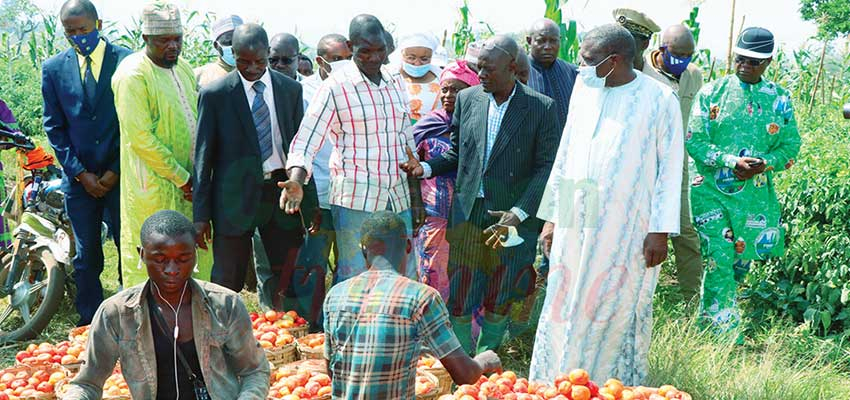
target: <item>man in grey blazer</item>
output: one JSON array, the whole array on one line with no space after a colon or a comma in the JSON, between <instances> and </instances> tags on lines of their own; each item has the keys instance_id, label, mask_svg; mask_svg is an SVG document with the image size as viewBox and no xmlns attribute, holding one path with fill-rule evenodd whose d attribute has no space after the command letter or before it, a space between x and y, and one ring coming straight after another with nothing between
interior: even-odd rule
<instances>
[{"instance_id":1,"label":"man in grey blazer","mask_svg":"<svg viewBox=\"0 0 850 400\"><path fill-rule=\"evenodd\" d=\"M483 85L469 88L458 94L453 117L450 150L439 157L420 164L413 156L401 167L411 175L425 178L456 170L457 177L447 237L451 247L448 269L451 292L448 304L454 331L466 350L478 352L496 349L501 343L508 321L507 313L512 303L525 297L534 288L535 272L532 266L535 256L537 234L543 223L535 217L558 146L558 117L554 102L516 80L518 48L516 41L505 36L495 36L484 43L478 58L479 77ZM482 304L486 310L477 345L473 347L471 331L471 314Z\"/></svg>"}]
</instances>

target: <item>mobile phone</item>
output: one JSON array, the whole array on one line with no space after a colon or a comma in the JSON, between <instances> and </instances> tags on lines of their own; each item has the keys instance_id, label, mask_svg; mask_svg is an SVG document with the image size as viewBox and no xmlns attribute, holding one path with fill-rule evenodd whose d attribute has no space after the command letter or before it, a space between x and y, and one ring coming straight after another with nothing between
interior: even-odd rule
<instances>
[{"instance_id":1,"label":"mobile phone","mask_svg":"<svg viewBox=\"0 0 850 400\"><path fill-rule=\"evenodd\" d=\"M751 168L755 168L760 167L763 163L764 165L764 160L760 159L755 160L757 161L750 161L748 162L748 166Z\"/></svg>"}]
</instances>

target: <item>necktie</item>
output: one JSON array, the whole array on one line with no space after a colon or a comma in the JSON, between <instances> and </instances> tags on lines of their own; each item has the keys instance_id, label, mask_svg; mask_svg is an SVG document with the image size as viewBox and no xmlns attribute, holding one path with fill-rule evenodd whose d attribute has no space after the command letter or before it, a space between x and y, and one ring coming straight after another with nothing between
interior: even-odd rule
<instances>
[{"instance_id":1,"label":"necktie","mask_svg":"<svg viewBox=\"0 0 850 400\"><path fill-rule=\"evenodd\" d=\"M265 89L265 84L260 81L256 81L252 87L256 94L252 106L252 111L253 119L257 132L262 162L266 160L272 155L272 144L270 113L267 105L264 99L263 93Z\"/></svg>"},{"instance_id":2,"label":"necktie","mask_svg":"<svg viewBox=\"0 0 850 400\"><path fill-rule=\"evenodd\" d=\"M93 108L96 94L96 89L97 83L94 77L91 67L91 61L92 61L90 56L86 56L85 60L86 62L86 66L85 75L83 83L84 92L88 103Z\"/></svg>"}]
</instances>

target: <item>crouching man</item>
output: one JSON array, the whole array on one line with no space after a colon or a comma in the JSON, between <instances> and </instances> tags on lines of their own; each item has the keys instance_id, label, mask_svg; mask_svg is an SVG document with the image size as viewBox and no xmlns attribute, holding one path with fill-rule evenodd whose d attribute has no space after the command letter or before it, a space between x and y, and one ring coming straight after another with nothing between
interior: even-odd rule
<instances>
[{"instance_id":1,"label":"crouching man","mask_svg":"<svg viewBox=\"0 0 850 400\"><path fill-rule=\"evenodd\" d=\"M239 295L218 285L192 279L191 274L196 263L195 230L192 222L177 211L162 210L149 217L141 227L140 259L147 267L148 281L123 291L106 300L95 313L81 371L72 382L63 400L100 399L104 382L112 373L117 361L134 399L203 399L202 392L207 392L209 400L266 399L269 387L270 368L265 355L254 337L247 310Z\"/></svg>"}]
</instances>

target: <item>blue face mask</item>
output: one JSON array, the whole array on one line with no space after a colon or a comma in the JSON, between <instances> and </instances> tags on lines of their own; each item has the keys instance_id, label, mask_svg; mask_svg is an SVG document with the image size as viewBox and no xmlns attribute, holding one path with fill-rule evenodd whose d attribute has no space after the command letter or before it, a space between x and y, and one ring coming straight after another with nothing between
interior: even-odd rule
<instances>
[{"instance_id":1,"label":"blue face mask","mask_svg":"<svg viewBox=\"0 0 850 400\"><path fill-rule=\"evenodd\" d=\"M426 64L417 66L410 64L406 62L402 62L402 67L405 72L412 77L416 78L420 78L424 76L431 71L431 64Z\"/></svg>"},{"instance_id":2,"label":"blue face mask","mask_svg":"<svg viewBox=\"0 0 850 400\"><path fill-rule=\"evenodd\" d=\"M68 38L75 48L77 52L84 56L88 56L94 51L98 44L99 38L99 32L96 28L91 32L86 34L80 35L69 36Z\"/></svg>"},{"instance_id":3,"label":"blue face mask","mask_svg":"<svg viewBox=\"0 0 850 400\"><path fill-rule=\"evenodd\" d=\"M665 68L669 72L674 76L679 77L687 68L692 59L692 56L684 58L677 57L671 54L668 49L664 48L664 52L662 57Z\"/></svg>"},{"instance_id":4,"label":"blue face mask","mask_svg":"<svg viewBox=\"0 0 850 400\"><path fill-rule=\"evenodd\" d=\"M236 63L235 58L233 52L232 46L226 46L220 45L221 51L221 58L223 62L232 67L235 67Z\"/></svg>"}]
</instances>

